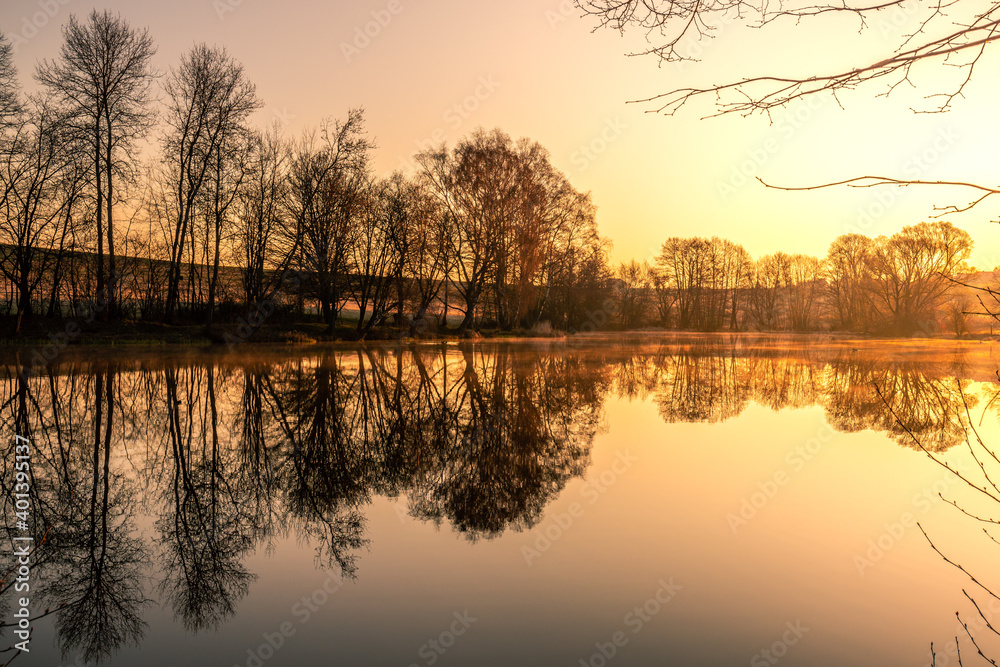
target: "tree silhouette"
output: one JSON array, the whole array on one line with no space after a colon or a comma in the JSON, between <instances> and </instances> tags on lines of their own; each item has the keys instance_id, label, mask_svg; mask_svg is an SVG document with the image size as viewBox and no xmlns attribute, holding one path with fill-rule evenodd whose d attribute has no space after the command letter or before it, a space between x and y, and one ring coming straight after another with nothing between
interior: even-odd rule
<instances>
[{"instance_id":1,"label":"tree silhouette","mask_svg":"<svg viewBox=\"0 0 1000 667\"><path fill-rule=\"evenodd\" d=\"M90 184L92 188L95 226L97 238L97 292L103 294L106 286L107 314L115 313L117 271L114 208L120 197L116 182L132 178L132 148L151 123L150 101L152 80L156 76L149 63L156 50L147 31L134 29L121 16L94 10L84 23L73 14L63 29L64 40L58 60L42 62L35 77L55 98L65 110L67 125L74 131L74 138L86 151L92 161ZM104 265L106 233L107 273Z\"/></svg>"}]
</instances>

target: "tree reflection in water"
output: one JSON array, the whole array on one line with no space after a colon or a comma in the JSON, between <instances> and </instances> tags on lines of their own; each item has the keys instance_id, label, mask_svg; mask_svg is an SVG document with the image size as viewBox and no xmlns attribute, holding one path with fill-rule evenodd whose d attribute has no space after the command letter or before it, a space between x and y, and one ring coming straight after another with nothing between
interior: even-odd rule
<instances>
[{"instance_id":1,"label":"tree reflection in water","mask_svg":"<svg viewBox=\"0 0 1000 667\"><path fill-rule=\"evenodd\" d=\"M152 356L136 362L68 361L30 378L10 364L0 384L2 432L19 433L32 440L33 587L55 615L61 649L95 661L143 640L147 590L155 592L188 631L216 630L236 613L256 576L245 565L252 554L292 535L314 548L317 565L356 577L359 553L367 545L365 511L376 497L403 498L412 518L449 526L471 542L533 527L570 479L584 475L608 395L652 400L666 422L716 422L734 418L753 402L774 409L820 404L836 430L875 429L910 447L913 433L932 451L942 451L964 439L965 383L955 382L960 370L914 363L887 364L850 354L819 359L716 345L613 350L503 345L430 346L327 350L316 354L251 359L209 354L179 359ZM2 462L4 503L12 497L13 456ZM0 605L11 605L13 580L0 583ZM152 535L142 536L142 516L152 516ZM880 399L877 385L893 409Z\"/></svg>"}]
</instances>

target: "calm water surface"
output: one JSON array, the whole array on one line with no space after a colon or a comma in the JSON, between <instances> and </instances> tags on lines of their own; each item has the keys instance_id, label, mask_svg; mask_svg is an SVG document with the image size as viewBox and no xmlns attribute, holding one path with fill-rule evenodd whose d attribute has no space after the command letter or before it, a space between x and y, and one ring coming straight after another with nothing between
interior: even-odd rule
<instances>
[{"instance_id":1,"label":"calm water surface","mask_svg":"<svg viewBox=\"0 0 1000 667\"><path fill-rule=\"evenodd\" d=\"M1 366L5 572L0 601L4 646L15 643L14 536L34 536L30 589L33 630L29 653L18 656L14 665L479 665L925 665L934 641L938 665L957 664L953 637L963 637L962 660L970 664L975 652L954 614L958 610L988 654L993 646L963 588L976 598L986 618L1000 614L1000 606L932 549L916 521L940 550L989 585L1000 548L971 514L997 517L996 503L932 460L931 454L971 478L983 479L965 430L972 423L985 444L998 443L998 346L989 343L901 342L894 344L785 337L675 336L668 338L591 338L564 342L163 352L121 351L65 354L48 368L21 375L12 352ZM27 532L16 527L14 509L14 434L31 439L31 510ZM1000 465L978 449L986 471Z\"/></svg>"}]
</instances>

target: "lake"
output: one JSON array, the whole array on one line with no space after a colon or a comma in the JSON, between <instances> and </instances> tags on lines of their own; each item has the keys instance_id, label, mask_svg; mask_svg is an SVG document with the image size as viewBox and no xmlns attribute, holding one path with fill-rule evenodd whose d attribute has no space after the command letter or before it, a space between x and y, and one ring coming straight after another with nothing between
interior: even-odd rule
<instances>
[{"instance_id":1,"label":"lake","mask_svg":"<svg viewBox=\"0 0 1000 667\"><path fill-rule=\"evenodd\" d=\"M22 595L29 595L30 649L14 665L330 665L918 665L937 665L958 664L955 638L968 665L977 653L955 611L987 655L1000 656L986 624L1000 608L956 563L987 586L995 582L995 518L1000 462L989 453L1000 440L1000 347L989 342L851 340L829 336L693 335L580 336L567 340L170 350L67 350L45 368L19 369L32 353L5 351L2 364L3 486L7 573L0 596L5 646L13 645ZM28 460L28 509L17 517L16 463ZM17 592L17 550L30 543L28 592Z\"/></svg>"}]
</instances>

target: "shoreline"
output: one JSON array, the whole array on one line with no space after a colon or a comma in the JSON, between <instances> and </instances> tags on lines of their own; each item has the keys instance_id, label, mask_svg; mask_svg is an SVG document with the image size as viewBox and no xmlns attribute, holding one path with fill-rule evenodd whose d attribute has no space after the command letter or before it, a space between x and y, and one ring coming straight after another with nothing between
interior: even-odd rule
<instances>
[{"instance_id":1,"label":"shoreline","mask_svg":"<svg viewBox=\"0 0 1000 667\"><path fill-rule=\"evenodd\" d=\"M417 344L533 341L596 341L604 339L653 341L657 339L677 344L721 342L725 340L761 343L822 342L841 344L853 341L866 347L889 343L988 343L1000 340L1000 336L983 333L966 334L960 337L950 334L909 336L893 336L841 331L722 331L708 332L654 328L581 332L518 330L483 330L460 335L452 328L409 336L409 327L382 327L363 339L356 338L354 325L339 325L331 335L321 323L301 323L290 326L265 324L248 336L239 336L239 326L218 326L207 336L203 325L187 324L173 325L139 322L119 322L82 328L72 320L60 321L40 321L32 324L24 334L18 336L0 335L0 348L11 351L35 349L49 346L96 349L121 347L182 348L251 348L264 345L305 346L336 344Z\"/></svg>"},{"instance_id":2,"label":"shoreline","mask_svg":"<svg viewBox=\"0 0 1000 667\"><path fill-rule=\"evenodd\" d=\"M0 341L0 375L23 373L15 368L28 369L28 375L52 373L77 365L156 367L165 364L214 364L234 368L286 361L290 358L324 358L328 355L410 354L435 355L511 353L539 357L568 355L581 360L630 363L637 358L661 359L664 364L690 364L692 359L704 358L788 360L793 363L825 364L860 363L946 374L961 366L964 378L995 383L1000 365L1000 350L993 345L997 339L913 338L875 338L844 333L730 332L714 333L639 330L539 337L511 336L469 339L450 337L353 341L329 340L309 342L255 341L230 347L203 339L196 343L156 340L109 343L98 339L61 346L50 340L13 345Z\"/></svg>"}]
</instances>

